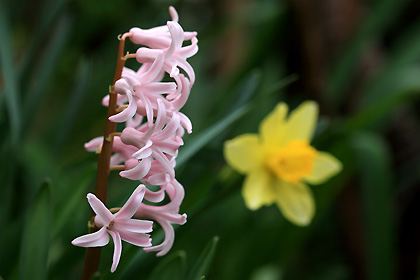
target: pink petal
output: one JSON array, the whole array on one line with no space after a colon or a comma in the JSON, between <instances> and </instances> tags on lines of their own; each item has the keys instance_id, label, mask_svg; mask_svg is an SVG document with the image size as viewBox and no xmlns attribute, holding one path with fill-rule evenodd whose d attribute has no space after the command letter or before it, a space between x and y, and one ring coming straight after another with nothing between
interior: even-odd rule
<instances>
[{"instance_id":1,"label":"pink petal","mask_svg":"<svg viewBox=\"0 0 420 280\"><path fill-rule=\"evenodd\" d=\"M170 93L176 90L177 88L176 84L173 82L152 82L142 86L142 88L146 93L146 91L152 93L161 94L165 94Z\"/></svg>"},{"instance_id":2,"label":"pink petal","mask_svg":"<svg viewBox=\"0 0 420 280\"><path fill-rule=\"evenodd\" d=\"M162 51L161 51L156 54L155 58L151 61L149 62L153 62L153 63L148 71L140 77L142 82L146 84L147 83L154 81L154 79L158 76L162 69L164 62L164 56ZM136 52L136 57L137 55L137 54L141 48Z\"/></svg>"},{"instance_id":3,"label":"pink petal","mask_svg":"<svg viewBox=\"0 0 420 280\"><path fill-rule=\"evenodd\" d=\"M105 246L109 241L109 236L107 232L106 231L106 227L102 227L101 229L93 233L84 235L80 237L74 239L71 243L76 246L85 247L96 247Z\"/></svg>"},{"instance_id":4,"label":"pink petal","mask_svg":"<svg viewBox=\"0 0 420 280\"><path fill-rule=\"evenodd\" d=\"M164 189L154 192L147 189L146 191L145 198L148 201L155 203L161 202L165 197L165 193ZM158 179L159 179L159 184L162 180L162 177L166 178L166 174L158 174L153 176L159 176ZM151 183L154 181L149 178L147 180L150 184L155 185L160 185L158 184ZM165 182L165 179L162 181ZM162 176L159 175L164 175Z\"/></svg>"},{"instance_id":5,"label":"pink petal","mask_svg":"<svg viewBox=\"0 0 420 280\"><path fill-rule=\"evenodd\" d=\"M134 245L141 247L147 247L152 245L150 235L143 233L137 233L126 231L122 231L124 232L120 232L121 238L125 241Z\"/></svg>"},{"instance_id":6,"label":"pink petal","mask_svg":"<svg viewBox=\"0 0 420 280\"><path fill-rule=\"evenodd\" d=\"M97 151L99 148L103 143L103 137L97 137L84 144L84 148L88 151L93 152Z\"/></svg>"},{"instance_id":7,"label":"pink petal","mask_svg":"<svg viewBox=\"0 0 420 280\"><path fill-rule=\"evenodd\" d=\"M115 215L115 219L128 219L132 217L139 207L142 202L145 192L145 186L141 184L137 187L133 193L124 205Z\"/></svg>"},{"instance_id":8,"label":"pink petal","mask_svg":"<svg viewBox=\"0 0 420 280\"><path fill-rule=\"evenodd\" d=\"M177 111L182 108L185 104L190 94L190 84L188 79L182 74L180 74L179 77L181 80L181 89L182 89L181 93L172 103L174 107Z\"/></svg>"},{"instance_id":9,"label":"pink petal","mask_svg":"<svg viewBox=\"0 0 420 280\"><path fill-rule=\"evenodd\" d=\"M134 168L119 172L120 176L131 180L140 180L145 176L146 176L150 169L151 163L151 159L149 158L145 158L140 162L142 163L137 164ZM128 160L125 164L127 165Z\"/></svg>"},{"instance_id":10,"label":"pink petal","mask_svg":"<svg viewBox=\"0 0 420 280\"><path fill-rule=\"evenodd\" d=\"M173 6L170 6L169 8L169 12L171 16L172 21L178 22L179 18L178 14L176 10Z\"/></svg>"},{"instance_id":11,"label":"pink petal","mask_svg":"<svg viewBox=\"0 0 420 280\"><path fill-rule=\"evenodd\" d=\"M172 100L179 96L182 91L183 87L182 81L180 77L184 75L182 74L181 74L173 77L176 82L177 87L175 91L167 95L166 99L168 100Z\"/></svg>"},{"instance_id":12,"label":"pink petal","mask_svg":"<svg viewBox=\"0 0 420 280\"><path fill-rule=\"evenodd\" d=\"M195 81L195 74L193 69L189 63L185 60L180 59L176 62L178 62L178 66L184 70L187 74L190 80L190 87L192 87Z\"/></svg>"},{"instance_id":13,"label":"pink petal","mask_svg":"<svg viewBox=\"0 0 420 280\"><path fill-rule=\"evenodd\" d=\"M191 40L192 44L188 46L184 47L177 51L177 55L179 55L185 58L187 58L191 57L197 53L198 51L198 47L197 42L198 44L198 39L195 37L194 36Z\"/></svg>"},{"instance_id":14,"label":"pink petal","mask_svg":"<svg viewBox=\"0 0 420 280\"><path fill-rule=\"evenodd\" d=\"M159 173L161 174L156 174L149 176L148 175L147 182L149 184L159 186L166 184L169 179L167 174L165 173ZM147 191L145 197L148 201L155 202L160 202L164 197L164 193L163 193L161 198L159 195L159 198L151 198L148 196L148 192Z\"/></svg>"},{"instance_id":15,"label":"pink petal","mask_svg":"<svg viewBox=\"0 0 420 280\"><path fill-rule=\"evenodd\" d=\"M179 112L178 113L180 116L181 120L180 122L182 126L186 129L189 134L193 133L192 132L192 124L188 117L183 114Z\"/></svg>"},{"instance_id":16,"label":"pink petal","mask_svg":"<svg viewBox=\"0 0 420 280\"><path fill-rule=\"evenodd\" d=\"M120 154L115 154L111 156L110 161L110 165L111 167L114 166L121 164L123 161L124 163L125 158Z\"/></svg>"},{"instance_id":17,"label":"pink petal","mask_svg":"<svg viewBox=\"0 0 420 280\"><path fill-rule=\"evenodd\" d=\"M165 139L169 138L174 135L180 123L180 118L177 114L173 114L172 118L171 119L164 129L159 132L155 135L153 137L153 141L161 141Z\"/></svg>"},{"instance_id":18,"label":"pink petal","mask_svg":"<svg viewBox=\"0 0 420 280\"><path fill-rule=\"evenodd\" d=\"M119 123L121 122L125 122L132 118L136 113L137 109L137 104L135 100L133 100L133 99L131 91L128 91L127 89L126 93L128 100L129 103L127 108L122 111L119 113L109 117L109 120L113 122L117 122Z\"/></svg>"},{"instance_id":19,"label":"pink petal","mask_svg":"<svg viewBox=\"0 0 420 280\"><path fill-rule=\"evenodd\" d=\"M94 195L90 193L88 195L87 193L87 198L90 205L93 210L97 215L103 223L103 225L108 226L113 219L114 219L114 215L106 208L102 201L101 201Z\"/></svg>"},{"instance_id":20,"label":"pink petal","mask_svg":"<svg viewBox=\"0 0 420 280\"><path fill-rule=\"evenodd\" d=\"M158 256L162 256L166 254L171 248L174 242L175 234L174 235L174 230L172 226L169 222L157 220L157 221L161 226L165 233L165 237L164 241L160 244L159 245L142 249L146 252L157 251L161 251L155 255Z\"/></svg>"},{"instance_id":21,"label":"pink petal","mask_svg":"<svg viewBox=\"0 0 420 280\"><path fill-rule=\"evenodd\" d=\"M198 35L197 32L184 32L184 40L191 40L192 38L197 36Z\"/></svg>"},{"instance_id":22,"label":"pink petal","mask_svg":"<svg viewBox=\"0 0 420 280\"><path fill-rule=\"evenodd\" d=\"M168 21L167 24L170 34L171 32L172 41L170 46L166 52L164 57L170 57L177 50L181 49L184 38L184 33L182 27L176 22L172 21Z\"/></svg>"},{"instance_id":23,"label":"pink petal","mask_svg":"<svg viewBox=\"0 0 420 280\"><path fill-rule=\"evenodd\" d=\"M121 238L118 232L113 232L115 231L108 230L108 232L111 236L114 242L114 247L113 262L111 267L111 271L112 273L115 272L119 262L122 250Z\"/></svg>"},{"instance_id":24,"label":"pink petal","mask_svg":"<svg viewBox=\"0 0 420 280\"><path fill-rule=\"evenodd\" d=\"M120 232L124 231L128 231L138 233L148 233L152 231L153 222L151 221L132 219L125 219L119 218L119 219L115 221L113 225L113 229Z\"/></svg>"},{"instance_id":25,"label":"pink petal","mask_svg":"<svg viewBox=\"0 0 420 280\"><path fill-rule=\"evenodd\" d=\"M147 140L146 144L140 149L132 155L133 158L140 159L144 159L148 157L152 154L152 149L150 148L153 144L154 143L150 140Z\"/></svg>"},{"instance_id":26,"label":"pink petal","mask_svg":"<svg viewBox=\"0 0 420 280\"><path fill-rule=\"evenodd\" d=\"M165 170L169 174L171 178L173 178L175 177L175 173L173 168L167 157L163 155L161 151L157 150L159 151L154 151L152 152L152 156L160 163Z\"/></svg>"}]
</instances>

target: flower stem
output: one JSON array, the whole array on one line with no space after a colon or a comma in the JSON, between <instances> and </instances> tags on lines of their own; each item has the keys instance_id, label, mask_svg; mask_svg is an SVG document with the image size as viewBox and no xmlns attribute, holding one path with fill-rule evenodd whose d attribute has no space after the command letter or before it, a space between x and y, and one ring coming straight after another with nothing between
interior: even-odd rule
<instances>
[{"instance_id":1,"label":"flower stem","mask_svg":"<svg viewBox=\"0 0 420 280\"><path fill-rule=\"evenodd\" d=\"M111 122L108 118L116 113L117 94L115 93L114 86L116 81L121 78L121 76L125 61L124 56L124 46L126 35L125 33L120 40L117 61L113 83L110 92L109 106L108 107L106 124L105 128L104 139L101 151L98 156L97 174L96 179L95 194L105 205L106 201L108 178L110 170L110 160L112 149L113 137L111 137L110 141L106 141L112 133L114 133L116 129L116 123ZM81 280L89 280L98 269L101 249L100 247L86 248L86 252L82 276ZM92 229L89 229L89 233L99 230L96 227ZM92 217L96 214L92 211Z\"/></svg>"}]
</instances>

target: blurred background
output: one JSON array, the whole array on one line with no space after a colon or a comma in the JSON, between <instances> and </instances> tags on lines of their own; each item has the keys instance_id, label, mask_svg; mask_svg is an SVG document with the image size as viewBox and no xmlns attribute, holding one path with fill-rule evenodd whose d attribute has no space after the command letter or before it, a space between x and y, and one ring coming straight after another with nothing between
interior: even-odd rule
<instances>
[{"instance_id":1,"label":"blurred background","mask_svg":"<svg viewBox=\"0 0 420 280\"><path fill-rule=\"evenodd\" d=\"M180 213L188 213L188 223L176 229L175 243L169 255L159 258L125 242L118 270L111 275L112 243L103 248L98 279L200 279L203 274L208 279L284 280L289 279L419 279L420 225L420 2L413 0L245 0L223 1L197 0L165 1L0 0L0 7L0 160L0 279L80 279L85 249L70 245L72 239L86 233L90 210L85 194L94 190L96 154L85 152L83 144L104 132L106 109L100 103L113 79L118 45L117 36L134 27L149 28L165 24L169 20L168 5L176 6L183 30L198 31L200 52L189 60L195 69L197 78L189 100L183 111L193 121L193 134L184 137L185 145L180 150L176 175L187 191ZM287 102L292 109L305 100L316 100L320 106L320 118L313 144L317 149L330 152L342 161L345 170L325 184L312 187L317 206L315 219L309 227L298 227L285 220L276 206L251 211L246 208L240 192L244 177L227 167L222 154L223 142L243 133L256 133L260 122L279 101ZM137 184L111 173L107 205L111 207L122 205ZM153 235L155 243L163 236L157 228ZM133 53L137 48L128 41L125 48ZM135 61L128 61L127 67L137 67Z\"/></svg>"}]
</instances>

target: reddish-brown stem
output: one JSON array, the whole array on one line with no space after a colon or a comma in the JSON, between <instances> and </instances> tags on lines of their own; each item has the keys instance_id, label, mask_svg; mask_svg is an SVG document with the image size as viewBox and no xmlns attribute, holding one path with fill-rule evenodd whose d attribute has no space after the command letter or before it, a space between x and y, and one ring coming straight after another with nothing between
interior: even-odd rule
<instances>
[{"instance_id":1,"label":"reddish-brown stem","mask_svg":"<svg viewBox=\"0 0 420 280\"><path fill-rule=\"evenodd\" d=\"M96 179L95 194L102 202L106 203L107 188L110 169L110 159L112 151L113 136L108 142L107 140L110 134L114 133L116 129L116 123L111 122L108 118L116 113L117 94L115 93L114 86L112 86L110 92L110 96L103 143L101 151L98 156L97 175ZM95 247L93 248L88 248L87 247L82 275L82 280L89 280L97 270L98 268L100 256L100 247ZM125 61L124 56L124 45L126 36L124 34L121 38L118 53L116 68L113 83L115 86L115 82L122 77L121 76ZM95 227L89 229L89 233L99 230ZM92 217L96 214L92 211Z\"/></svg>"}]
</instances>

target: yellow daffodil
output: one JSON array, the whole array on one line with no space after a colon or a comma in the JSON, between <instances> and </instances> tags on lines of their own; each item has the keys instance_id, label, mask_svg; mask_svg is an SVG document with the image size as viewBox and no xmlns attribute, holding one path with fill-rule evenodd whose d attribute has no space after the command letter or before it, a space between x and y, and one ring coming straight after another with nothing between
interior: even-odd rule
<instances>
[{"instance_id":1,"label":"yellow daffodil","mask_svg":"<svg viewBox=\"0 0 420 280\"><path fill-rule=\"evenodd\" d=\"M341 163L329 153L318 151L309 144L313 136L318 116L318 105L314 102L309 101L303 103L286 118L288 108L285 103L280 103L260 124L260 134L245 134L225 142L224 153L227 162L235 169L241 173L246 174L242 192L247 207L254 210L266 205L276 204L286 218L297 225L304 226L310 223L314 215L315 205L312 193L306 183L315 184L321 184L341 170Z\"/></svg>"}]
</instances>

